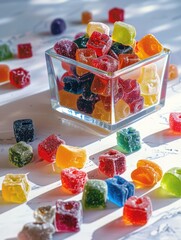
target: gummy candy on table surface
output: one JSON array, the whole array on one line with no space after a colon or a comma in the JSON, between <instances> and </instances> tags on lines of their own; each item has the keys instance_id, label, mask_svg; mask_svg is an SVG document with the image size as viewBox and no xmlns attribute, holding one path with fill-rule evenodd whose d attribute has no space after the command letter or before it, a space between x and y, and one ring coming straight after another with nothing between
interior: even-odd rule
<instances>
[{"instance_id":1,"label":"gummy candy on table surface","mask_svg":"<svg viewBox=\"0 0 181 240\"><path fill-rule=\"evenodd\" d=\"M57 200L56 203L55 221L54 221L56 232L76 232L80 230L83 219L83 215L82 206L81 202L72 200L68 201Z\"/></svg>"},{"instance_id":2,"label":"gummy candy on table surface","mask_svg":"<svg viewBox=\"0 0 181 240\"><path fill-rule=\"evenodd\" d=\"M17 46L18 58L22 59L27 58L29 58L33 56L32 47L31 43L26 43L22 44L18 44Z\"/></svg>"},{"instance_id":3,"label":"gummy candy on table surface","mask_svg":"<svg viewBox=\"0 0 181 240\"><path fill-rule=\"evenodd\" d=\"M81 15L81 23L83 24L87 24L92 21L93 17L92 13L89 11L83 11Z\"/></svg>"},{"instance_id":4,"label":"gummy candy on table surface","mask_svg":"<svg viewBox=\"0 0 181 240\"><path fill-rule=\"evenodd\" d=\"M30 83L30 76L29 72L22 68L18 68L10 70L9 79L11 84L17 88L23 88L29 85Z\"/></svg>"},{"instance_id":5,"label":"gummy candy on table surface","mask_svg":"<svg viewBox=\"0 0 181 240\"><path fill-rule=\"evenodd\" d=\"M97 179L88 179L84 187L82 199L83 208L87 210L94 209L103 209L106 207L107 193L107 186L105 182L105 181Z\"/></svg>"},{"instance_id":6,"label":"gummy candy on table surface","mask_svg":"<svg viewBox=\"0 0 181 240\"><path fill-rule=\"evenodd\" d=\"M65 144L65 142L64 140L59 138L57 135L53 134L49 136L48 137L38 144L38 154L39 158L45 160L49 162L54 162L55 160L56 153L57 149L60 144Z\"/></svg>"},{"instance_id":7,"label":"gummy candy on table surface","mask_svg":"<svg viewBox=\"0 0 181 240\"><path fill-rule=\"evenodd\" d=\"M84 49L88 47L86 46L87 42L89 39L87 35L85 35L85 32L83 35L75 39L74 41L77 45L79 49Z\"/></svg>"},{"instance_id":8,"label":"gummy candy on table surface","mask_svg":"<svg viewBox=\"0 0 181 240\"><path fill-rule=\"evenodd\" d=\"M95 50L97 55L97 56L101 56L107 54L112 44L112 38L107 35L106 34L95 31L94 31L90 37L86 45L87 45L87 48L90 48Z\"/></svg>"},{"instance_id":9,"label":"gummy candy on table surface","mask_svg":"<svg viewBox=\"0 0 181 240\"><path fill-rule=\"evenodd\" d=\"M118 58L119 62L118 65L118 69L122 69L136 63L140 61L140 60L136 54L134 53L130 53L126 54L119 54Z\"/></svg>"},{"instance_id":10,"label":"gummy candy on table surface","mask_svg":"<svg viewBox=\"0 0 181 240\"><path fill-rule=\"evenodd\" d=\"M155 36L151 34L148 34L143 37L143 38L138 41L136 45L135 52L138 56L141 59L145 59L159 53L163 50L163 46L162 45Z\"/></svg>"},{"instance_id":11,"label":"gummy candy on table surface","mask_svg":"<svg viewBox=\"0 0 181 240\"><path fill-rule=\"evenodd\" d=\"M77 44L74 42L68 39L63 39L59 40L54 46L54 49L57 54L73 59L75 59L76 51L78 48Z\"/></svg>"},{"instance_id":12,"label":"gummy candy on table surface","mask_svg":"<svg viewBox=\"0 0 181 240\"><path fill-rule=\"evenodd\" d=\"M17 142L23 141L27 143L32 142L34 139L34 125L32 119L21 119L14 121L13 125L14 133L16 141Z\"/></svg>"},{"instance_id":13,"label":"gummy candy on table surface","mask_svg":"<svg viewBox=\"0 0 181 240\"><path fill-rule=\"evenodd\" d=\"M22 203L27 201L28 195L30 191L30 185L26 175L24 174L6 174L3 181L2 186L2 196L4 200L4 201L9 202L18 203Z\"/></svg>"},{"instance_id":14,"label":"gummy candy on table surface","mask_svg":"<svg viewBox=\"0 0 181 240\"><path fill-rule=\"evenodd\" d=\"M65 189L74 194L76 194L82 192L85 184L88 178L86 172L73 167L69 167L71 168L66 168L62 170L60 174L61 178L62 185L64 188Z\"/></svg>"},{"instance_id":15,"label":"gummy candy on table surface","mask_svg":"<svg viewBox=\"0 0 181 240\"><path fill-rule=\"evenodd\" d=\"M86 32L88 35L90 37L94 31L105 34L109 36L110 30L109 26L103 23L99 22L89 22L87 25Z\"/></svg>"},{"instance_id":16,"label":"gummy candy on table surface","mask_svg":"<svg viewBox=\"0 0 181 240\"><path fill-rule=\"evenodd\" d=\"M33 215L36 221L36 222L41 223L53 223L55 215L55 211L54 207L53 207L49 205L47 206L42 206L38 208L34 211Z\"/></svg>"},{"instance_id":17,"label":"gummy candy on table surface","mask_svg":"<svg viewBox=\"0 0 181 240\"><path fill-rule=\"evenodd\" d=\"M64 90L60 90L62 91L59 91L59 97L61 106L76 110L77 110L77 102L78 98L82 95L78 94L80 95L72 93L71 93Z\"/></svg>"},{"instance_id":18,"label":"gummy candy on table surface","mask_svg":"<svg viewBox=\"0 0 181 240\"><path fill-rule=\"evenodd\" d=\"M134 44L136 35L136 31L135 27L131 25L120 21L117 21L114 23L112 35L112 40L116 42L120 43L124 45L127 45L132 46Z\"/></svg>"},{"instance_id":19,"label":"gummy candy on table surface","mask_svg":"<svg viewBox=\"0 0 181 240\"><path fill-rule=\"evenodd\" d=\"M173 80L177 78L178 78L179 75L177 66L173 64L171 64L169 65L168 76L168 80Z\"/></svg>"},{"instance_id":20,"label":"gummy candy on table surface","mask_svg":"<svg viewBox=\"0 0 181 240\"><path fill-rule=\"evenodd\" d=\"M18 234L17 239L20 240L26 240L24 239L33 240L52 240L52 236L55 232L55 228L54 228L53 224L49 223L44 223L30 222L25 224L22 229Z\"/></svg>"},{"instance_id":21,"label":"gummy candy on table surface","mask_svg":"<svg viewBox=\"0 0 181 240\"><path fill-rule=\"evenodd\" d=\"M99 156L99 165L98 167L100 171L101 172L107 176L109 177L113 177L115 175L119 175L125 172L126 170L126 159L125 155L118 151L114 149L110 149L110 150L104 153Z\"/></svg>"},{"instance_id":22,"label":"gummy candy on table surface","mask_svg":"<svg viewBox=\"0 0 181 240\"><path fill-rule=\"evenodd\" d=\"M124 207L123 208L123 219L126 224L141 225L145 225L148 221L150 218L152 214L152 204L151 199L147 196L139 197L135 196L131 196L125 203Z\"/></svg>"},{"instance_id":23,"label":"gummy candy on table surface","mask_svg":"<svg viewBox=\"0 0 181 240\"><path fill-rule=\"evenodd\" d=\"M58 167L62 169L70 167L75 167L79 169L83 168L87 160L87 156L86 149L84 148L72 146L67 145L63 144L61 144L58 148L56 154L56 163L57 167Z\"/></svg>"},{"instance_id":24,"label":"gummy candy on table surface","mask_svg":"<svg viewBox=\"0 0 181 240\"><path fill-rule=\"evenodd\" d=\"M8 65L6 64L0 64L0 83L1 83L5 82L9 80L9 75L10 69Z\"/></svg>"},{"instance_id":25,"label":"gummy candy on table surface","mask_svg":"<svg viewBox=\"0 0 181 240\"><path fill-rule=\"evenodd\" d=\"M115 23L117 21L124 21L124 13L125 15L124 9L118 8L115 7L115 8L110 9L108 12L108 21L111 23Z\"/></svg>"},{"instance_id":26,"label":"gummy candy on table surface","mask_svg":"<svg viewBox=\"0 0 181 240\"><path fill-rule=\"evenodd\" d=\"M181 112L171 112L169 116L169 126L171 130L177 133L181 133Z\"/></svg>"},{"instance_id":27,"label":"gummy candy on table surface","mask_svg":"<svg viewBox=\"0 0 181 240\"><path fill-rule=\"evenodd\" d=\"M181 168L179 167L174 167L165 172L161 180L161 186L167 193L176 197L181 197Z\"/></svg>"},{"instance_id":28,"label":"gummy candy on table surface","mask_svg":"<svg viewBox=\"0 0 181 240\"><path fill-rule=\"evenodd\" d=\"M1 44L3 45L0 45L0 61L12 58L13 56L13 54L11 50L10 49L9 45L5 44Z\"/></svg>"},{"instance_id":29,"label":"gummy candy on table surface","mask_svg":"<svg viewBox=\"0 0 181 240\"><path fill-rule=\"evenodd\" d=\"M120 207L124 206L125 203L128 198L134 195L135 189L134 184L133 184L130 182L119 176L115 176L111 178L109 178L105 180L108 187L108 200L112 202L118 206Z\"/></svg>"},{"instance_id":30,"label":"gummy candy on table surface","mask_svg":"<svg viewBox=\"0 0 181 240\"><path fill-rule=\"evenodd\" d=\"M51 32L53 35L57 35L63 33L66 29L66 21L65 23L64 19L60 18L57 18L53 20L50 27Z\"/></svg>"},{"instance_id":31,"label":"gummy candy on table surface","mask_svg":"<svg viewBox=\"0 0 181 240\"><path fill-rule=\"evenodd\" d=\"M28 164L33 158L33 150L32 146L22 141L20 141L9 148L8 152L9 160L12 164L20 168Z\"/></svg>"}]
</instances>

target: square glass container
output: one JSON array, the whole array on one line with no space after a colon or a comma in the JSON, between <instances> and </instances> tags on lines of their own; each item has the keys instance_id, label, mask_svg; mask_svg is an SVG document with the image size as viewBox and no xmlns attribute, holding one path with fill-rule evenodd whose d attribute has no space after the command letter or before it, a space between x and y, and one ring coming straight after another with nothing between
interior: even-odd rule
<instances>
[{"instance_id":1,"label":"square glass container","mask_svg":"<svg viewBox=\"0 0 181 240\"><path fill-rule=\"evenodd\" d=\"M52 108L60 112L82 121L105 129L111 132L126 126L158 110L163 107L165 102L167 82L169 59L170 52L169 49L164 48L162 52L151 57L114 72L107 72L66 57L56 54L52 47L45 52L50 90ZM83 75L77 74L78 70L82 74L83 71Z\"/></svg>"}]
</instances>

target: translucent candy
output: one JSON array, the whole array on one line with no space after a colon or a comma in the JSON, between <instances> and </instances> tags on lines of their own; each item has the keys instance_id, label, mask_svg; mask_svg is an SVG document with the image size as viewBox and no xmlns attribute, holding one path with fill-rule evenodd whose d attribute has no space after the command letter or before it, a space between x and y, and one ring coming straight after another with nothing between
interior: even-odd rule
<instances>
[{"instance_id":1,"label":"translucent candy","mask_svg":"<svg viewBox=\"0 0 181 240\"><path fill-rule=\"evenodd\" d=\"M34 212L34 214L33 214L36 221L36 222L41 223L53 223L55 215L55 209L51 206L44 206L37 208Z\"/></svg>"},{"instance_id":2,"label":"translucent candy","mask_svg":"<svg viewBox=\"0 0 181 240\"><path fill-rule=\"evenodd\" d=\"M6 174L2 184L2 196L4 200L4 201L8 202L17 203L22 203L27 201L28 195L30 191L30 186L26 175L24 174Z\"/></svg>"},{"instance_id":3,"label":"translucent candy","mask_svg":"<svg viewBox=\"0 0 181 240\"><path fill-rule=\"evenodd\" d=\"M101 70L109 72L113 72L117 70L118 70L118 61L112 57L108 55L103 55L105 56L101 56L97 58L93 59L92 64L95 68L101 69Z\"/></svg>"},{"instance_id":4,"label":"translucent candy","mask_svg":"<svg viewBox=\"0 0 181 240\"><path fill-rule=\"evenodd\" d=\"M90 22L87 24L87 28L86 31L89 37L91 36L94 31L99 32L105 34L109 36L110 29L109 26L103 23L99 22Z\"/></svg>"},{"instance_id":5,"label":"translucent candy","mask_svg":"<svg viewBox=\"0 0 181 240\"><path fill-rule=\"evenodd\" d=\"M80 82L79 78L78 78L74 76L65 76L63 79L64 85L63 89L68 92L75 94L81 94L83 89L82 86L81 82Z\"/></svg>"},{"instance_id":6,"label":"translucent candy","mask_svg":"<svg viewBox=\"0 0 181 240\"><path fill-rule=\"evenodd\" d=\"M12 58L13 56L13 54L11 50L10 49L9 45L5 44L1 44L3 45L0 45L0 61Z\"/></svg>"},{"instance_id":7,"label":"translucent candy","mask_svg":"<svg viewBox=\"0 0 181 240\"><path fill-rule=\"evenodd\" d=\"M23 88L29 85L30 83L30 76L29 72L22 68L15 68L17 69L12 69L9 74L10 83L15 87L18 88Z\"/></svg>"},{"instance_id":8,"label":"translucent candy","mask_svg":"<svg viewBox=\"0 0 181 240\"><path fill-rule=\"evenodd\" d=\"M84 187L82 199L83 208L86 209L103 209L106 207L107 193L107 186L105 182L106 181L95 179L91 179L87 181Z\"/></svg>"},{"instance_id":9,"label":"translucent candy","mask_svg":"<svg viewBox=\"0 0 181 240\"><path fill-rule=\"evenodd\" d=\"M181 132L181 112L171 112L169 116L169 125L171 130L175 132Z\"/></svg>"},{"instance_id":10,"label":"translucent candy","mask_svg":"<svg viewBox=\"0 0 181 240\"><path fill-rule=\"evenodd\" d=\"M27 143L32 142L34 139L34 125L32 119L21 119L14 121L13 125L14 133L16 141L17 142L23 141Z\"/></svg>"},{"instance_id":11,"label":"translucent candy","mask_svg":"<svg viewBox=\"0 0 181 240\"><path fill-rule=\"evenodd\" d=\"M83 11L81 15L81 23L83 24L87 24L92 21L93 17L92 13L89 11Z\"/></svg>"},{"instance_id":12,"label":"translucent candy","mask_svg":"<svg viewBox=\"0 0 181 240\"><path fill-rule=\"evenodd\" d=\"M73 167L71 167L69 168L63 169L61 172L61 177L62 185L65 189L74 194L76 194L82 192L85 184L88 178L87 175L87 173L83 171Z\"/></svg>"},{"instance_id":13,"label":"translucent candy","mask_svg":"<svg viewBox=\"0 0 181 240\"><path fill-rule=\"evenodd\" d=\"M169 65L168 80L173 80L177 78L178 78L179 74L178 73L178 69L176 65L172 64Z\"/></svg>"},{"instance_id":14,"label":"translucent candy","mask_svg":"<svg viewBox=\"0 0 181 240\"><path fill-rule=\"evenodd\" d=\"M59 91L59 95L60 101L61 106L62 106L72 109L77 110L77 101L78 99L81 95L71 93L64 90L60 90L62 91Z\"/></svg>"},{"instance_id":15,"label":"translucent candy","mask_svg":"<svg viewBox=\"0 0 181 240\"><path fill-rule=\"evenodd\" d=\"M0 64L0 83L2 83L9 80L9 75L10 69L8 65L4 64Z\"/></svg>"},{"instance_id":16,"label":"translucent candy","mask_svg":"<svg viewBox=\"0 0 181 240\"><path fill-rule=\"evenodd\" d=\"M66 39L61 39L61 40L57 42L54 46L54 49L57 54L62 55L69 58L75 59L76 49L77 51L78 47L76 43L70 40Z\"/></svg>"},{"instance_id":17,"label":"translucent candy","mask_svg":"<svg viewBox=\"0 0 181 240\"><path fill-rule=\"evenodd\" d=\"M87 48L86 43L87 45L87 42L89 39L87 35L84 34L86 33L79 33L84 35L80 36L81 37L75 37L77 38L73 41L76 43L80 50L81 49Z\"/></svg>"},{"instance_id":18,"label":"translucent candy","mask_svg":"<svg viewBox=\"0 0 181 240\"><path fill-rule=\"evenodd\" d=\"M56 207L55 220L54 224L57 232L76 232L80 230L82 222L83 215L82 208L82 204L78 201L67 201L65 202L61 200L57 200L56 203Z\"/></svg>"},{"instance_id":19,"label":"translucent candy","mask_svg":"<svg viewBox=\"0 0 181 240\"><path fill-rule=\"evenodd\" d=\"M123 219L126 224L141 225L145 225L148 221L150 218L152 214L152 204L151 199L147 196L139 197L135 196L131 196L126 202L123 208Z\"/></svg>"},{"instance_id":20,"label":"translucent candy","mask_svg":"<svg viewBox=\"0 0 181 240\"><path fill-rule=\"evenodd\" d=\"M108 21L111 23L115 23L117 21L124 21L124 9L118 8L113 8L109 10L108 13Z\"/></svg>"},{"instance_id":21,"label":"translucent candy","mask_svg":"<svg viewBox=\"0 0 181 240\"><path fill-rule=\"evenodd\" d=\"M126 54L119 54L118 58L119 62L118 67L120 69L122 69L136 63L140 61L140 60L136 54L134 53L130 53Z\"/></svg>"},{"instance_id":22,"label":"translucent candy","mask_svg":"<svg viewBox=\"0 0 181 240\"><path fill-rule=\"evenodd\" d=\"M130 111L131 113L135 113L141 111L143 109L144 105L144 100L143 96L138 97L140 98L133 100L130 104L129 102Z\"/></svg>"},{"instance_id":23,"label":"translucent candy","mask_svg":"<svg viewBox=\"0 0 181 240\"><path fill-rule=\"evenodd\" d=\"M22 44L18 44L17 46L18 58L22 59L27 58L29 58L33 56L32 47L31 43L26 43Z\"/></svg>"},{"instance_id":24,"label":"translucent candy","mask_svg":"<svg viewBox=\"0 0 181 240\"><path fill-rule=\"evenodd\" d=\"M122 54L132 54L133 52L133 48L130 46L124 45L120 43L116 42L114 42L111 47L111 51L112 49L117 55Z\"/></svg>"},{"instance_id":25,"label":"translucent candy","mask_svg":"<svg viewBox=\"0 0 181 240\"><path fill-rule=\"evenodd\" d=\"M51 32L53 35L57 35L63 33L66 29L66 24L64 20L65 19L59 18L57 18L53 20L50 27Z\"/></svg>"},{"instance_id":26,"label":"translucent candy","mask_svg":"<svg viewBox=\"0 0 181 240\"><path fill-rule=\"evenodd\" d=\"M89 98L90 99L84 99L81 95L78 99L77 102L77 106L78 110L85 113L92 114L93 110L94 112L95 104L98 100L99 102L99 99L96 94L92 94Z\"/></svg>"}]
</instances>

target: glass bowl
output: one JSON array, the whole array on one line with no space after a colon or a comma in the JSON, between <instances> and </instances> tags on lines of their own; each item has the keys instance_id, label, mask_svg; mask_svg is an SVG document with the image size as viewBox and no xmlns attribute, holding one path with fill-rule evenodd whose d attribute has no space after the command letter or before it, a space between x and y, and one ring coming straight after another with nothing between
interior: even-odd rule
<instances>
[{"instance_id":1,"label":"glass bowl","mask_svg":"<svg viewBox=\"0 0 181 240\"><path fill-rule=\"evenodd\" d=\"M56 54L52 47L45 52L48 75L51 97L52 108L67 115L82 121L102 128L111 132L124 127L160 109L165 104L167 81L170 51L171 50L164 48L162 52L149 58L140 61L122 69L112 72L107 72L66 57ZM81 72L81 76L76 75L78 71Z\"/></svg>"}]
</instances>

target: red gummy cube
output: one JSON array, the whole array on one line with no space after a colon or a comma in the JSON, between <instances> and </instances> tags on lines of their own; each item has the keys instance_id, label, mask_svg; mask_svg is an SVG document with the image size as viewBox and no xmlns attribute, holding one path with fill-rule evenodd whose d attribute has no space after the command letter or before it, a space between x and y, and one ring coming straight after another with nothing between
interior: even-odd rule
<instances>
[{"instance_id":1,"label":"red gummy cube","mask_svg":"<svg viewBox=\"0 0 181 240\"><path fill-rule=\"evenodd\" d=\"M65 144L65 141L61 139L57 136L53 134L52 134L43 141L42 142L38 144L38 152L39 158L40 158L49 162L54 162L55 160L56 153L57 149L60 144Z\"/></svg>"},{"instance_id":2,"label":"red gummy cube","mask_svg":"<svg viewBox=\"0 0 181 240\"><path fill-rule=\"evenodd\" d=\"M126 202L123 208L123 220L128 224L139 225L143 225L147 223L152 214L152 206L151 199L147 196L139 197L135 196L131 196Z\"/></svg>"},{"instance_id":3,"label":"red gummy cube","mask_svg":"<svg viewBox=\"0 0 181 240\"><path fill-rule=\"evenodd\" d=\"M30 83L30 76L29 72L22 68L17 68L12 70L11 70L9 75L10 83L17 88L23 88L29 85Z\"/></svg>"},{"instance_id":4,"label":"red gummy cube","mask_svg":"<svg viewBox=\"0 0 181 240\"><path fill-rule=\"evenodd\" d=\"M172 112L171 114L170 112L169 119L169 123L170 129L174 131L175 132L181 132L181 112Z\"/></svg>"},{"instance_id":5,"label":"red gummy cube","mask_svg":"<svg viewBox=\"0 0 181 240\"><path fill-rule=\"evenodd\" d=\"M130 103L129 102L130 111L131 113L135 113L141 111L143 109L144 103L144 99L141 95L139 98L134 100Z\"/></svg>"},{"instance_id":6,"label":"red gummy cube","mask_svg":"<svg viewBox=\"0 0 181 240\"><path fill-rule=\"evenodd\" d=\"M107 152L99 156L99 170L107 176L109 177L113 177L115 175L119 175L126 171L126 159L125 155L118 151L113 149L112 149Z\"/></svg>"},{"instance_id":7,"label":"red gummy cube","mask_svg":"<svg viewBox=\"0 0 181 240\"><path fill-rule=\"evenodd\" d=\"M61 200L57 200L56 203L55 221L54 222L56 231L59 232L75 232L79 231L82 223L83 214L82 210L82 206L80 202L78 201L68 201L66 202Z\"/></svg>"},{"instance_id":8,"label":"red gummy cube","mask_svg":"<svg viewBox=\"0 0 181 240\"><path fill-rule=\"evenodd\" d=\"M131 65L135 63L140 61L138 57L135 53L130 53L132 54L119 54L118 59L119 57L119 63L118 68L121 69Z\"/></svg>"},{"instance_id":9,"label":"red gummy cube","mask_svg":"<svg viewBox=\"0 0 181 240\"><path fill-rule=\"evenodd\" d=\"M74 42L68 39L61 39L61 40L57 42L54 46L54 49L57 54L70 58L75 59L76 55L76 51L78 48L77 44Z\"/></svg>"},{"instance_id":10,"label":"red gummy cube","mask_svg":"<svg viewBox=\"0 0 181 240\"><path fill-rule=\"evenodd\" d=\"M62 186L69 191L74 194L76 194L82 192L85 184L88 178L87 177L87 173L74 167L69 167L71 168L66 168L61 171L61 176Z\"/></svg>"},{"instance_id":11,"label":"red gummy cube","mask_svg":"<svg viewBox=\"0 0 181 240\"><path fill-rule=\"evenodd\" d=\"M26 43L24 44L19 44L17 45L18 57L19 58L23 59L24 58L28 58L32 57L33 53L32 52L32 47L31 43Z\"/></svg>"},{"instance_id":12,"label":"red gummy cube","mask_svg":"<svg viewBox=\"0 0 181 240\"><path fill-rule=\"evenodd\" d=\"M113 23L117 21L124 21L124 9L118 8L113 8L109 10L108 15L108 21L111 23Z\"/></svg>"},{"instance_id":13,"label":"red gummy cube","mask_svg":"<svg viewBox=\"0 0 181 240\"><path fill-rule=\"evenodd\" d=\"M87 48L91 48L95 50L97 55L97 56L101 56L107 54L112 44L112 39L106 34L95 31L94 31L90 37L87 43Z\"/></svg>"}]
</instances>

